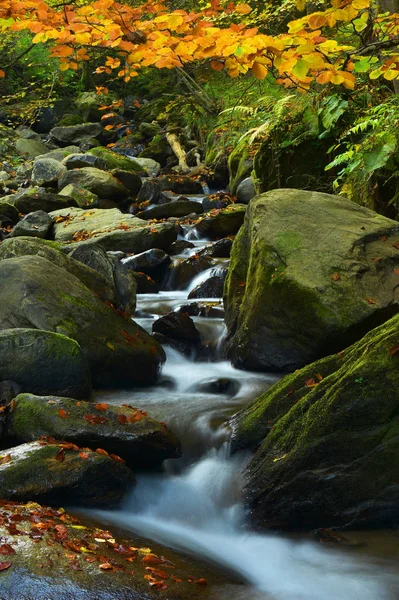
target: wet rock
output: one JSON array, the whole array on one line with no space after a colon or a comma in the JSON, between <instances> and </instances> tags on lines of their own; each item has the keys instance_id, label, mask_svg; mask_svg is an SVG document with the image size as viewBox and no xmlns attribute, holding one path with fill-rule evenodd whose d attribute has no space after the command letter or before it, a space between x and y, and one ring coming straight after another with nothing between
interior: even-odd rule
<instances>
[{"instance_id":1,"label":"wet rock","mask_svg":"<svg viewBox=\"0 0 399 600\"><path fill-rule=\"evenodd\" d=\"M224 309L220 301L218 302L212 301L210 302L194 302L182 305L178 308L176 312L186 313L190 316L202 317L209 318L215 318L224 319Z\"/></svg>"},{"instance_id":2,"label":"wet rock","mask_svg":"<svg viewBox=\"0 0 399 600\"><path fill-rule=\"evenodd\" d=\"M194 215L203 213L203 209L201 204L197 202L188 200L181 200L179 201L169 202L159 206L155 206L141 212L137 213L136 217L143 219L166 219L170 217L182 217L194 213Z\"/></svg>"},{"instance_id":3,"label":"wet rock","mask_svg":"<svg viewBox=\"0 0 399 600\"><path fill-rule=\"evenodd\" d=\"M10 236L10 237L25 236L41 238L45 238L47 237L52 226L52 219L45 211L40 210L28 214L16 224Z\"/></svg>"},{"instance_id":4,"label":"wet rock","mask_svg":"<svg viewBox=\"0 0 399 600\"><path fill-rule=\"evenodd\" d=\"M149 276L144 273L140 272L132 272L137 284L137 294L145 294L158 293L160 290L160 285Z\"/></svg>"},{"instance_id":5,"label":"wet rock","mask_svg":"<svg viewBox=\"0 0 399 600\"><path fill-rule=\"evenodd\" d=\"M158 600L161 593L148 579L148 558L150 554L159 570L169 572L168 578L161 584L167 586L167 600L200 600L220 598L220 590L226 588L232 579L209 565L150 541L123 531L124 522L120 521L119 526L105 530L103 524L85 520L58 509L36 503L21 504L3 502L1 508L0 537L11 549L12 555L3 555L2 560L12 562L12 567L1 572L2 595L9 600L32 600L42 598L50 600ZM192 582L206 578L208 585L197 585ZM37 523L45 523L49 526L41 529ZM108 563L109 569L98 568Z\"/></svg>"},{"instance_id":6,"label":"wet rock","mask_svg":"<svg viewBox=\"0 0 399 600\"><path fill-rule=\"evenodd\" d=\"M32 178L32 182L38 186L56 184L58 180L66 171L66 167L61 163L53 158L37 157L33 163Z\"/></svg>"},{"instance_id":7,"label":"wet rock","mask_svg":"<svg viewBox=\"0 0 399 600\"><path fill-rule=\"evenodd\" d=\"M126 465L105 455L85 449L86 458L82 459L79 449L69 449L64 443L65 448L56 444L43 444L36 442L31 442L7 450L8 461L0 464L0 484L3 499L8 500L45 502L51 504L70 503L75 505L108 507L119 502L128 489L134 482L134 475Z\"/></svg>"},{"instance_id":8,"label":"wet rock","mask_svg":"<svg viewBox=\"0 0 399 600\"><path fill-rule=\"evenodd\" d=\"M94 209L89 211L76 208L71 208L66 210L51 212L54 223L55 240L64 243L72 244L74 242L85 244L98 244L108 250L140 253L151 248L167 249L177 236L177 230L175 225L168 223L160 223L148 225L142 220L128 214L124 214L118 209Z\"/></svg>"},{"instance_id":9,"label":"wet rock","mask_svg":"<svg viewBox=\"0 0 399 600\"><path fill-rule=\"evenodd\" d=\"M278 522L280 527L296 529L337 526L353 529L396 527L399 515L397 476L399 468L398 408L399 348L399 316L397 315L342 352L319 360L283 378L252 404L236 416L234 427L234 443L236 448L257 450L246 470L246 494L254 524L258 527L267 526L269 522Z\"/></svg>"},{"instance_id":10,"label":"wet rock","mask_svg":"<svg viewBox=\"0 0 399 600\"><path fill-rule=\"evenodd\" d=\"M102 170L107 170L107 163L105 159L99 157L89 153L75 153L67 156L62 160L62 164L69 170L77 168L92 167Z\"/></svg>"},{"instance_id":11,"label":"wet rock","mask_svg":"<svg viewBox=\"0 0 399 600\"><path fill-rule=\"evenodd\" d=\"M116 306L118 298L111 279L105 276L105 272L99 272L90 266L86 266L83 262L66 255L61 249L60 245L55 242L36 238L22 237L5 239L0 246L0 260L24 256L33 255L42 257L74 276L103 300L113 302Z\"/></svg>"},{"instance_id":12,"label":"wet rock","mask_svg":"<svg viewBox=\"0 0 399 600\"><path fill-rule=\"evenodd\" d=\"M0 380L10 380L16 382L23 391L41 394L54 394L65 395L76 398L90 397L91 385L88 363L78 343L66 336L51 332L25 328L7 329L3 328L0 332Z\"/></svg>"},{"instance_id":13,"label":"wet rock","mask_svg":"<svg viewBox=\"0 0 399 600\"><path fill-rule=\"evenodd\" d=\"M160 465L165 459L178 458L181 454L181 448L178 439L168 428L139 410L125 406L120 407L103 403L94 403L81 401L77 404L74 399L51 396L37 396L30 394L21 394L15 398L13 409L7 417L5 444L17 444L36 440L43 436L50 436L54 438L71 442L83 447L88 447L94 450L101 448L124 459L131 468L141 468Z\"/></svg>"},{"instance_id":14,"label":"wet rock","mask_svg":"<svg viewBox=\"0 0 399 600\"><path fill-rule=\"evenodd\" d=\"M124 199L129 195L129 191L114 177L108 172L92 167L83 167L85 168L73 169L68 171L59 179L58 184L59 189L62 189L68 185L73 184L87 189L101 198L111 198L114 200L119 200Z\"/></svg>"},{"instance_id":15,"label":"wet rock","mask_svg":"<svg viewBox=\"0 0 399 600\"><path fill-rule=\"evenodd\" d=\"M122 259L122 263L130 270L141 272L149 276L158 282L162 282L168 270L171 263L171 259L164 251L157 248L154 248L139 254L138 254Z\"/></svg>"},{"instance_id":16,"label":"wet rock","mask_svg":"<svg viewBox=\"0 0 399 600\"><path fill-rule=\"evenodd\" d=\"M54 127L50 132L51 138L57 143L62 146L67 146L73 144L79 144L79 142L87 138L94 138L100 140L103 136L103 127L98 123L84 123L76 125L61 127Z\"/></svg>"},{"instance_id":17,"label":"wet rock","mask_svg":"<svg viewBox=\"0 0 399 600\"><path fill-rule=\"evenodd\" d=\"M114 169L111 174L117 179L129 190L130 194L135 199L139 193L142 186L142 181L140 176L132 171L128 171L119 169Z\"/></svg>"},{"instance_id":18,"label":"wet rock","mask_svg":"<svg viewBox=\"0 0 399 600\"><path fill-rule=\"evenodd\" d=\"M150 180L144 180L141 187L140 191L137 197L137 201L139 204L143 202L147 202L150 204L158 204L159 200L161 196L161 191L160 187L156 181Z\"/></svg>"},{"instance_id":19,"label":"wet rock","mask_svg":"<svg viewBox=\"0 0 399 600\"><path fill-rule=\"evenodd\" d=\"M223 296L223 292L225 277L217 276L212 276L202 283L197 286L189 293L188 297L189 299L198 298L218 298Z\"/></svg>"},{"instance_id":20,"label":"wet rock","mask_svg":"<svg viewBox=\"0 0 399 600\"><path fill-rule=\"evenodd\" d=\"M162 176L157 178L158 185L159 185L162 191L169 191L173 192L177 194L203 194L203 187L201 183L193 179L188 176L180 175L168 175L166 176Z\"/></svg>"},{"instance_id":21,"label":"wet rock","mask_svg":"<svg viewBox=\"0 0 399 600\"><path fill-rule=\"evenodd\" d=\"M60 333L78 341L89 362L93 383L97 387L119 387L153 383L156 379L161 364L164 360L164 353L161 347L140 327L130 319L123 316L98 298L74 276L45 259L38 256L24 256L0 261L0 277L4 284L1 291L0 316L0 330L18 326L34 328Z\"/></svg>"},{"instance_id":22,"label":"wet rock","mask_svg":"<svg viewBox=\"0 0 399 600\"><path fill-rule=\"evenodd\" d=\"M194 256L180 262L172 268L166 285L167 289L174 290L182 290L186 289L190 281L201 272L209 268L213 265L211 257L194 255Z\"/></svg>"},{"instance_id":23,"label":"wet rock","mask_svg":"<svg viewBox=\"0 0 399 600\"><path fill-rule=\"evenodd\" d=\"M169 255L177 255L183 253L186 249L190 249L195 247L193 243L185 240L176 240L178 241L172 243L168 249L167 251Z\"/></svg>"},{"instance_id":24,"label":"wet rock","mask_svg":"<svg viewBox=\"0 0 399 600\"><path fill-rule=\"evenodd\" d=\"M152 326L153 336L161 343L169 345L185 355L189 355L198 350L201 344L202 338L193 321L187 314L175 312L170 312L155 321Z\"/></svg>"},{"instance_id":25,"label":"wet rock","mask_svg":"<svg viewBox=\"0 0 399 600\"><path fill-rule=\"evenodd\" d=\"M90 191L82 187L73 184L69 184L60 190L59 196L65 196L73 199L76 204L79 208L99 208L99 199L97 195Z\"/></svg>"},{"instance_id":26,"label":"wet rock","mask_svg":"<svg viewBox=\"0 0 399 600\"><path fill-rule=\"evenodd\" d=\"M236 366L257 370L293 370L319 357L344 348L373 327L389 318L396 309L397 277L394 266L399 267L399 256L396 246L399 242L398 223L342 198L321 193L290 189L280 189L266 193L250 202L245 223L234 243L224 297L229 338L228 354Z\"/></svg>"},{"instance_id":27,"label":"wet rock","mask_svg":"<svg viewBox=\"0 0 399 600\"><path fill-rule=\"evenodd\" d=\"M230 258L231 249L233 244L233 240L228 238L224 238L217 241L207 246L198 252L198 254L203 255L209 256L215 258Z\"/></svg>"},{"instance_id":28,"label":"wet rock","mask_svg":"<svg viewBox=\"0 0 399 600\"><path fill-rule=\"evenodd\" d=\"M189 391L193 391L197 393L214 394L219 394L226 395L232 397L236 395L240 389L240 385L238 381L225 378L218 378L199 383L192 387Z\"/></svg>"},{"instance_id":29,"label":"wet rock","mask_svg":"<svg viewBox=\"0 0 399 600\"><path fill-rule=\"evenodd\" d=\"M251 199L256 196L256 191L254 183L251 176L245 179L238 185L236 193L237 197L237 201L242 204L248 204Z\"/></svg>"},{"instance_id":30,"label":"wet rock","mask_svg":"<svg viewBox=\"0 0 399 600\"><path fill-rule=\"evenodd\" d=\"M100 146L90 150L89 153L97 157L99 157L105 160L107 164L107 170L111 171L114 169L118 169L127 171L132 172L140 173L143 171L142 166L133 159L128 158L117 153L105 147Z\"/></svg>"},{"instance_id":31,"label":"wet rock","mask_svg":"<svg viewBox=\"0 0 399 600\"><path fill-rule=\"evenodd\" d=\"M211 239L223 237L236 234L239 230L244 220L246 209L246 205L234 204L213 213L207 213L201 217L199 221L196 225L196 229L201 236Z\"/></svg>"},{"instance_id":32,"label":"wet rock","mask_svg":"<svg viewBox=\"0 0 399 600\"><path fill-rule=\"evenodd\" d=\"M40 155L47 154L48 149L43 143L32 139L19 138L15 143L15 149L17 153L25 158L34 158Z\"/></svg>"}]
</instances>

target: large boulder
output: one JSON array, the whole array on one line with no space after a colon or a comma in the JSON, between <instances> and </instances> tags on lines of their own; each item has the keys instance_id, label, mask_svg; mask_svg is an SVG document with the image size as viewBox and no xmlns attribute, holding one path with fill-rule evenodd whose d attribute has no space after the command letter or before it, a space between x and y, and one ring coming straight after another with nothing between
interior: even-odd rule
<instances>
[{"instance_id":1,"label":"large boulder","mask_svg":"<svg viewBox=\"0 0 399 600\"><path fill-rule=\"evenodd\" d=\"M70 243L77 242L82 243L99 244L107 250L139 253L152 248L158 248L166 250L177 237L177 230L175 225L171 223L159 223L148 225L142 220L128 214L124 214L118 209L94 209L89 211L75 208L51 212L54 223L55 240L64 243Z\"/></svg>"},{"instance_id":2,"label":"large boulder","mask_svg":"<svg viewBox=\"0 0 399 600\"><path fill-rule=\"evenodd\" d=\"M101 139L103 135L103 127L98 123L86 123L71 126L55 127L50 131L51 139L61 146L66 146L76 144L88 138Z\"/></svg>"},{"instance_id":3,"label":"large boulder","mask_svg":"<svg viewBox=\"0 0 399 600\"><path fill-rule=\"evenodd\" d=\"M189 315L185 313L172 311L154 321L152 328L154 336L160 343L168 345L185 355L190 356L196 351L200 349L202 338L193 321Z\"/></svg>"},{"instance_id":4,"label":"large boulder","mask_svg":"<svg viewBox=\"0 0 399 600\"><path fill-rule=\"evenodd\" d=\"M143 172L145 175L145 171L142 166L142 165L136 162L135 159L131 159L114 152L110 149L100 146L88 150L88 153L105 161L107 170L110 171L116 169L132 172Z\"/></svg>"},{"instance_id":5,"label":"large boulder","mask_svg":"<svg viewBox=\"0 0 399 600\"><path fill-rule=\"evenodd\" d=\"M181 455L180 443L174 434L164 425L153 419L146 414L134 408L82 401L77 402L70 398L47 396L37 396L27 393L16 396L12 409L7 418L5 444L15 444L36 440L43 436L47 436L75 443L79 446L89 447L94 450L101 448L112 454L118 455L132 467L141 468L158 465L165 459L176 458Z\"/></svg>"},{"instance_id":6,"label":"large boulder","mask_svg":"<svg viewBox=\"0 0 399 600\"><path fill-rule=\"evenodd\" d=\"M91 388L89 366L80 346L76 341L58 333L25 328L7 329L0 330L0 381L12 381L17 383L23 391L39 394L54 394L65 395L77 398L86 398L90 396Z\"/></svg>"},{"instance_id":7,"label":"large boulder","mask_svg":"<svg viewBox=\"0 0 399 600\"><path fill-rule=\"evenodd\" d=\"M92 154L88 153L74 153L67 156L61 161L64 166L69 170L77 168L92 167L97 168L101 170L107 170L107 164L105 160Z\"/></svg>"},{"instance_id":8,"label":"large boulder","mask_svg":"<svg viewBox=\"0 0 399 600\"><path fill-rule=\"evenodd\" d=\"M145 252L124 258L121 262L128 270L144 273L159 282L163 281L171 264L171 260L168 254L156 247Z\"/></svg>"},{"instance_id":9,"label":"large boulder","mask_svg":"<svg viewBox=\"0 0 399 600\"><path fill-rule=\"evenodd\" d=\"M78 447L71 448L72 444L36 442L34 441L6 450L7 461L2 461L0 465L0 486L2 499L8 500L45 502L51 504L69 503L75 505L98 506L107 507L120 501L128 489L134 482L133 472L122 462L107 455L86 449L80 453Z\"/></svg>"},{"instance_id":10,"label":"large boulder","mask_svg":"<svg viewBox=\"0 0 399 600\"><path fill-rule=\"evenodd\" d=\"M25 189L23 188L14 195L6 197L7 201L13 204L18 211L25 214L39 210L49 212L77 205L75 201L72 197L64 196L48 191L46 188L35 186Z\"/></svg>"},{"instance_id":11,"label":"large boulder","mask_svg":"<svg viewBox=\"0 0 399 600\"><path fill-rule=\"evenodd\" d=\"M19 138L15 143L15 149L18 154L25 158L30 159L34 158L40 155L46 154L48 151L48 149L42 142L32 139Z\"/></svg>"},{"instance_id":12,"label":"large boulder","mask_svg":"<svg viewBox=\"0 0 399 600\"><path fill-rule=\"evenodd\" d=\"M215 209L201 216L196 226L196 229L201 236L206 238L213 239L221 238L227 236L236 234L244 221L245 214L247 207L241 204L232 204L222 209Z\"/></svg>"},{"instance_id":13,"label":"large boulder","mask_svg":"<svg viewBox=\"0 0 399 600\"><path fill-rule=\"evenodd\" d=\"M344 348L376 325L384 321L397 310L397 293L399 278L399 224L343 198L321 193L279 188L251 200L245 223L234 242L224 294L228 332L228 354L235 365L248 369L285 371L295 369L319 357Z\"/></svg>"},{"instance_id":14,"label":"large boulder","mask_svg":"<svg viewBox=\"0 0 399 600\"><path fill-rule=\"evenodd\" d=\"M33 165L32 176L31 178L33 183L39 185L47 185L56 184L61 176L66 172L67 168L54 158L48 158L45 156L40 156L35 158Z\"/></svg>"},{"instance_id":15,"label":"large boulder","mask_svg":"<svg viewBox=\"0 0 399 600\"><path fill-rule=\"evenodd\" d=\"M183 199L182 200L174 201L163 204L159 206L153 206L144 211L137 213L136 217L146 220L153 219L166 219L170 217L181 217L186 216L192 213L199 214L205 212L202 206L199 202Z\"/></svg>"},{"instance_id":16,"label":"large boulder","mask_svg":"<svg viewBox=\"0 0 399 600\"><path fill-rule=\"evenodd\" d=\"M73 184L69 184L59 191L59 196L65 196L73 199L79 208L99 208L99 197L92 192L82 187Z\"/></svg>"},{"instance_id":17,"label":"large boulder","mask_svg":"<svg viewBox=\"0 0 399 600\"><path fill-rule=\"evenodd\" d=\"M246 470L246 494L254 521L258 527L276 523L279 527L302 528L345 526L350 528L385 527L396 527L399 519L399 488L398 483L399 461L399 315L373 330L355 344L344 351L320 360L292 374L286 376L236 417L234 429L234 448L257 450Z\"/></svg>"},{"instance_id":18,"label":"large boulder","mask_svg":"<svg viewBox=\"0 0 399 600\"><path fill-rule=\"evenodd\" d=\"M48 235L52 226L52 219L45 211L40 210L28 214L16 224L10 236L12 237L23 236L42 238L46 238Z\"/></svg>"},{"instance_id":19,"label":"large boulder","mask_svg":"<svg viewBox=\"0 0 399 600\"><path fill-rule=\"evenodd\" d=\"M0 261L0 277L2 284L0 310L0 329L7 329L15 327L29 327L60 333L78 341L88 359L94 385L98 387L130 386L140 384L149 384L155 381L161 364L164 360L164 353L160 345L135 323L115 310L110 303L104 303L98 298L74 276L40 256L23 256Z\"/></svg>"},{"instance_id":20,"label":"large boulder","mask_svg":"<svg viewBox=\"0 0 399 600\"><path fill-rule=\"evenodd\" d=\"M129 195L129 191L123 186L121 182L108 172L94 167L85 167L81 168L75 168L65 172L58 181L58 188L61 190L71 184L84 188L95 194L100 198L105 198L115 200L120 200L125 198Z\"/></svg>"}]
</instances>

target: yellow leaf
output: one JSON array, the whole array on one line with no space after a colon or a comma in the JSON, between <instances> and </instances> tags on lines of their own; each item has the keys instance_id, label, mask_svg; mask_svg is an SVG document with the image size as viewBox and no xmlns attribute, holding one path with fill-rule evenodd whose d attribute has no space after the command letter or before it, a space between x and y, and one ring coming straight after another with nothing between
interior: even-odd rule
<instances>
[{"instance_id":1,"label":"yellow leaf","mask_svg":"<svg viewBox=\"0 0 399 600\"><path fill-rule=\"evenodd\" d=\"M309 26L313 29L318 29L324 25L326 24L327 20L325 16L324 15L315 13L316 14L310 15L310 16L308 20Z\"/></svg>"},{"instance_id":2,"label":"yellow leaf","mask_svg":"<svg viewBox=\"0 0 399 600\"><path fill-rule=\"evenodd\" d=\"M296 7L298 11L303 12L305 10L306 4L306 0L296 0Z\"/></svg>"},{"instance_id":3,"label":"yellow leaf","mask_svg":"<svg viewBox=\"0 0 399 600\"><path fill-rule=\"evenodd\" d=\"M261 64L257 62L255 62L252 66L252 71L256 78L261 80L265 78L266 77L268 73L268 69L264 66Z\"/></svg>"},{"instance_id":4,"label":"yellow leaf","mask_svg":"<svg viewBox=\"0 0 399 600\"><path fill-rule=\"evenodd\" d=\"M391 81L399 77L399 70L391 69L389 69L383 73L383 76L386 80Z\"/></svg>"},{"instance_id":5,"label":"yellow leaf","mask_svg":"<svg viewBox=\"0 0 399 600\"><path fill-rule=\"evenodd\" d=\"M320 73L316 79L317 83L321 84L325 84L330 82L332 78L332 74L333 75L331 71L322 71L324 72Z\"/></svg>"},{"instance_id":6,"label":"yellow leaf","mask_svg":"<svg viewBox=\"0 0 399 600\"><path fill-rule=\"evenodd\" d=\"M370 0L353 0L352 5L354 9L361 10L367 8L370 6Z\"/></svg>"},{"instance_id":7,"label":"yellow leaf","mask_svg":"<svg viewBox=\"0 0 399 600\"><path fill-rule=\"evenodd\" d=\"M239 13L244 15L249 14L252 10L252 8L247 4L240 4L236 6L234 10Z\"/></svg>"},{"instance_id":8,"label":"yellow leaf","mask_svg":"<svg viewBox=\"0 0 399 600\"><path fill-rule=\"evenodd\" d=\"M275 458L274 457L273 462L277 462L284 459L287 455L288 454L285 454L280 457Z\"/></svg>"},{"instance_id":9,"label":"yellow leaf","mask_svg":"<svg viewBox=\"0 0 399 600\"><path fill-rule=\"evenodd\" d=\"M111 342L107 342L107 347L114 351L115 349L115 347Z\"/></svg>"},{"instance_id":10,"label":"yellow leaf","mask_svg":"<svg viewBox=\"0 0 399 600\"><path fill-rule=\"evenodd\" d=\"M0 70L0 78L6 77L5 76L5 72L2 70Z\"/></svg>"}]
</instances>

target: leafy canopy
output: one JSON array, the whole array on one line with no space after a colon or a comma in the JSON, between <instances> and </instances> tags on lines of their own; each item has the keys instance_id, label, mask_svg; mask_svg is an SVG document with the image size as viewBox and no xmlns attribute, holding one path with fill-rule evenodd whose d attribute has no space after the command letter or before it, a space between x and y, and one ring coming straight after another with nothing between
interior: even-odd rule
<instances>
[{"instance_id":1,"label":"leafy canopy","mask_svg":"<svg viewBox=\"0 0 399 600\"><path fill-rule=\"evenodd\" d=\"M379 13L373 0L333 0L328 9L304 16L289 23L287 32L274 36L261 33L257 27L247 26L245 22L252 8L247 4L211 0L203 9L196 12L180 9L172 10L162 1L139 2L107 0L74 0L62 2L51 0L2 0L0 8L0 30L29 31L33 34L33 44L50 42L52 55L59 59L61 70L77 70L80 63L90 60L92 52L102 51L107 55L103 65L97 68L97 72L117 75L127 81L136 76L141 66L173 69L190 63L208 60L216 71L226 70L232 78L251 70L256 77L263 80L270 71L286 87L296 86L300 90L307 90L314 81L320 84L331 83L353 89L358 73L369 73L370 78L375 79L381 76L390 81L399 77L399 14ZM297 7L304 10L304 0L297 0ZM5 64L0 76L5 76Z\"/></svg>"}]
</instances>

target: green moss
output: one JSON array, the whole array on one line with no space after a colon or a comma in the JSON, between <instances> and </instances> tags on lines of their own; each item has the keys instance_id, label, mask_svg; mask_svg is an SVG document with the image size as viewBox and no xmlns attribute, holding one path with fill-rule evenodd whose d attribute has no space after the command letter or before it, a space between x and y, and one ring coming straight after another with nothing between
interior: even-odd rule
<instances>
[{"instance_id":1,"label":"green moss","mask_svg":"<svg viewBox=\"0 0 399 600\"><path fill-rule=\"evenodd\" d=\"M93 303L84 299L83 298L60 292L59 297L71 304L80 308L88 309L92 311L95 311L96 307L94 301Z\"/></svg>"},{"instance_id":2,"label":"green moss","mask_svg":"<svg viewBox=\"0 0 399 600\"><path fill-rule=\"evenodd\" d=\"M107 163L107 170L110 171L114 169L118 169L123 170L134 172L142 172L142 167L132 159L127 158L113 151L103 147L99 146L100 147L93 148L88 151L88 153L101 158L105 159Z\"/></svg>"},{"instance_id":3,"label":"green moss","mask_svg":"<svg viewBox=\"0 0 399 600\"><path fill-rule=\"evenodd\" d=\"M230 155L228 161L230 175L229 186L231 193L235 194L238 186L245 178L250 176L252 170L253 164L252 158L250 157L248 149L248 144L247 140L242 140L236 147Z\"/></svg>"}]
</instances>

